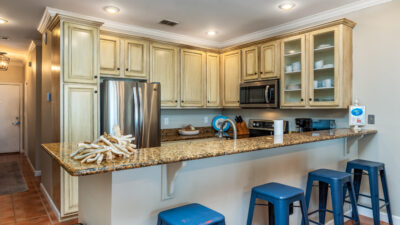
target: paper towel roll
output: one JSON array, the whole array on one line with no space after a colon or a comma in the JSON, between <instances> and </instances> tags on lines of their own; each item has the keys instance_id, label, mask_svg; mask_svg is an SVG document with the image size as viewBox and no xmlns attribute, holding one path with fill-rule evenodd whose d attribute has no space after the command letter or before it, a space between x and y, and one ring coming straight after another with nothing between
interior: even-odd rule
<instances>
[{"instance_id":1,"label":"paper towel roll","mask_svg":"<svg viewBox=\"0 0 400 225\"><path fill-rule=\"evenodd\" d=\"M274 120L274 135L283 135L283 120Z\"/></svg>"}]
</instances>

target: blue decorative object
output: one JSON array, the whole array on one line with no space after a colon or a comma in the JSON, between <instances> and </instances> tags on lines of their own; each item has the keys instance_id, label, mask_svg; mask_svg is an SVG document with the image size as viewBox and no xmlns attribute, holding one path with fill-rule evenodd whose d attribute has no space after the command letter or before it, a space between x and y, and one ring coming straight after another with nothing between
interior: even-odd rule
<instances>
[{"instance_id":1,"label":"blue decorative object","mask_svg":"<svg viewBox=\"0 0 400 225\"><path fill-rule=\"evenodd\" d=\"M371 199L373 215L374 225L380 225L380 208L386 206L388 216L389 224L393 225L393 222L389 197L389 193L388 188L384 163L377 162L357 159L358 160L353 160L347 163L346 173L354 172L354 185L356 201L357 202L360 195ZM362 194L360 194L360 189L363 171L367 171L368 172L370 191L370 196ZM384 197L384 199L380 199L379 194L379 174L381 180ZM371 207L366 206L359 204L358 205L365 208L371 209ZM380 206L380 201L384 201L384 205Z\"/></svg>"},{"instance_id":2,"label":"blue decorative object","mask_svg":"<svg viewBox=\"0 0 400 225\"><path fill-rule=\"evenodd\" d=\"M219 115L215 117L212 122L213 128L217 131L218 131L223 120L228 119L228 117L221 115ZM224 125L223 130L224 132L228 130L230 126L230 123L225 123L225 127Z\"/></svg>"},{"instance_id":3,"label":"blue decorative object","mask_svg":"<svg viewBox=\"0 0 400 225\"><path fill-rule=\"evenodd\" d=\"M198 225L202 224L213 225L225 225L225 217L221 214L215 211L197 203L194 203L167 210L159 213L157 225Z\"/></svg>"},{"instance_id":4,"label":"blue decorative object","mask_svg":"<svg viewBox=\"0 0 400 225\"><path fill-rule=\"evenodd\" d=\"M356 201L354 188L351 175L352 174L344 172L327 169L319 169L309 173L308 178L306 194L306 201L307 209L309 206L314 181L319 182L319 208L315 211L308 213L311 215L318 212L319 216L319 221L314 221L310 219L310 222L318 224L325 224L325 218L326 212L333 213L334 219L334 225L344 225L344 217L354 220L356 224L360 225L359 215L358 214ZM345 197L345 192L346 188L348 190L351 201L353 216L351 217L344 215L343 208ZM333 210L328 210L326 206L327 204L328 190L329 186L331 188L331 192L332 206Z\"/></svg>"},{"instance_id":5,"label":"blue decorative object","mask_svg":"<svg viewBox=\"0 0 400 225\"><path fill-rule=\"evenodd\" d=\"M304 195L304 191L301 189L277 183L268 183L253 188L252 190L248 216L247 225L251 225L253 218L254 208L256 204L256 199L260 199L268 201L269 219L269 224L282 225L289 225L289 213L290 205L299 200L302 211L303 219L303 224L309 225L309 223L305 201Z\"/></svg>"}]
</instances>

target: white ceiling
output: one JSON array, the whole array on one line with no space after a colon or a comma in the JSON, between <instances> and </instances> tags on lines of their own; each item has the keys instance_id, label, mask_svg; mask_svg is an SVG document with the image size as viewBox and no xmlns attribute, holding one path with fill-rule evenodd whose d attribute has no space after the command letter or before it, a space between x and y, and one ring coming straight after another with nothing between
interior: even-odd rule
<instances>
[{"instance_id":1,"label":"white ceiling","mask_svg":"<svg viewBox=\"0 0 400 225\"><path fill-rule=\"evenodd\" d=\"M0 25L0 36L9 36L9 41L0 40L0 48L10 48L16 51L27 51L31 39L40 39L40 33L36 30L46 6L84 15L95 17L105 20L163 31L181 35L181 36L211 43L228 43L245 35L270 28L329 10L353 5L368 2L383 2L388 0L292 0L297 4L294 9L286 12L279 10L277 6L284 0L1 0L0 17L6 18L10 23ZM107 15L102 8L108 5L118 6L121 10L118 15ZM163 19L167 19L180 22L176 27L168 27L157 23ZM213 37L207 37L206 32L211 29L217 31L217 35Z\"/></svg>"}]
</instances>

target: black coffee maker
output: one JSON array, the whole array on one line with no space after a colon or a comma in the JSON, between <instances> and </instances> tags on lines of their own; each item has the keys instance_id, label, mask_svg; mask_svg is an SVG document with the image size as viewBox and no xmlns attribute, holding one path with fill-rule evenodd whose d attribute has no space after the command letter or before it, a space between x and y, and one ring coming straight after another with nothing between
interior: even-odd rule
<instances>
[{"instance_id":1,"label":"black coffee maker","mask_svg":"<svg viewBox=\"0 0 400 225\"><path fill-rule=\"evenodd\" d=\"M297 118L295 119L296 129L299 133L300 132L312 131L313 129L313 120L310 118Z\"/></svg>"}]
</instances>

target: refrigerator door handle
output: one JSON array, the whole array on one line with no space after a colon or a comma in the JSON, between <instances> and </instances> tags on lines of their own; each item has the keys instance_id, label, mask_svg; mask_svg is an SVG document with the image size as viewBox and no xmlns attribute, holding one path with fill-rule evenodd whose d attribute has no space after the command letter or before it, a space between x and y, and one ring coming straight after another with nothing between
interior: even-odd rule
<instances>
[{"instance_id":1,"label":"refrigerator door handle","mask_svg":"<svg viewBox=\"0 0 400 225\"><path fill-rule=\"evenodd\" d=\"M133 87L133 92L134 110L134 121L135 137L136 147L139 148L140 146L140 131L139 124L140 116L139 109L140 105L139 107L138 89L137 87Z\"/></svg>"}]
</instances>

